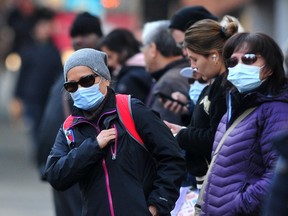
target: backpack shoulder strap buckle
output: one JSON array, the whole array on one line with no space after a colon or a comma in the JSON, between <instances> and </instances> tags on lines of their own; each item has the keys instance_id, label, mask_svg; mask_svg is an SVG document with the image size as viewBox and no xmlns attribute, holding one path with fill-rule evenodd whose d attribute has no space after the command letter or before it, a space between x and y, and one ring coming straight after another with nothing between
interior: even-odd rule
<instances>
[{"instance_id":1,"label":"backpack shoulder strap buckle","mask_svg":"<svg viewBox=\"0 0 288 216\"><path fill-rule=\"evenodd\" d=\"M75 141L75 140L73 131L72 126L74 119L75 118L71 115L69 115L66 119L63 124L63 128L66 139L69 146L71 146L69 145Z\"/></svg>"}]
</instances>

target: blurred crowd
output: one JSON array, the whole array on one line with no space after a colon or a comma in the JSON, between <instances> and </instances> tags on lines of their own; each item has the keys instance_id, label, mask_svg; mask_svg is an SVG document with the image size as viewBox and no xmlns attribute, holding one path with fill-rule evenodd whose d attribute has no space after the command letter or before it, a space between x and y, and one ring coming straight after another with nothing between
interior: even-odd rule
<instances>
[{"instance_id":1,"label":"blurred crowd","mask_svg":"<svg viewBox=\"0 0 288 216\"><path fill-rule=\"evenodd\" d=\"M59 154L50 151L57 148L57 143L53 147L55 139L63 122L76 109L88 111L77 102L75 94L81 86L85 89L93 85L99 77L109 82L108 89L117 94L128 94L151 111L162 121L163 125L159 124L159 137L163 126L171 132L185 162L185 174L181 179L181 184L170 183L177 190L186 188L184 195L180 194L178 201L172 196L173 205L149 200L149 195L145 194L151 215L202 215L285 215L287 211L288 189L285 184L288 177L287 165L288 93L287 73L288 63L288 53L284 53L274 39L263 33L251 33L246 31L237 18L229 15L218 17L202 6L182 7L168 19L158 20L144 23L140 38L131 30L124 28L115 28L107 32L103 31L103 21L97 16L85 11L73 14L66 36L69 40L62 43L55 34L55 18L58 14L51 9L34 5L30 0L24 0L7 12L5 20L1 20L1 30L0 57L4 65L16 53L19 58L12 58L12 67L2 71L16 67L15 85L7 106L11 119L22 121L30 133L33 159L39 172L39 179L51 182L51 175L57 173L53 168L66 159L72 151ZM67 59L62 48L67 41L72 49L70 53L89 48L105 53L104 63L109 71L109 76L96 71L96 77L81 76L79 80L69 80L65 67ZM75 184L67 189L60 191L52 187L56 215L88 215L92 212L96 214L101 211L97 209L93 212L88 206L88 194L79 176L81 184ZM197 203L187 210L183 203L188 193L194 193L198 198ZM46 165L48 159L59 157L53 165ZM154 161L162 162L163 158L153 152ZM124 210L114 209L120 216ZM165 188L166 181L154 185L159 184ZM159 196L165 197L165 189ZM86 105L92 101L86 98Z\"/></svg>"}]
</instances>

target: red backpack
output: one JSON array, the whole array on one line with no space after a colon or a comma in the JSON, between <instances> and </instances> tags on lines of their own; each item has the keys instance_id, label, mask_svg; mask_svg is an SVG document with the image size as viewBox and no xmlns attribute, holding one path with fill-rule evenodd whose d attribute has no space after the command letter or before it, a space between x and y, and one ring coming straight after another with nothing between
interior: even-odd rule
<instances>
[{"instance_id":1,"label":"red backpack","mask_svg":"<svg viewBox=\"0 0 288 216\"><path fill-rule=\"evenodd\" d=\"M130 99L131 101L131 96L129 95L121 94L117 94L116 97L116 105L118 114L121 121L124 125L129 135L139 143L143 145L144 145L144 143L137 131L135 125L132 115L131 108L131 104ZM73 122L75 117L71 115L70 114L64 122L63 125L64 132L69 146L72 142L74 142L74 135L71 126Z\"/></svg>"}]
</instances>

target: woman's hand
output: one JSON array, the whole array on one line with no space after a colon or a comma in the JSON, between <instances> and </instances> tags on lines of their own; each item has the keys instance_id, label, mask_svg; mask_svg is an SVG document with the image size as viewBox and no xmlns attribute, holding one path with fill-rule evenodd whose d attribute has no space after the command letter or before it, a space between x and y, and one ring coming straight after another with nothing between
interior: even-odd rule
<instances>
[{"instance_id":1,"label":"woman's hand","mask_svg":"<svg viewBox=\"0 0 288 216\"><path fill-rule=\"evenodd\" d=\"M152 216L158 216L157 210L155 206L151 205L148 207L148 208Z\"/></svg>"},{"instance_id":2,"label":"woman's hand","mask_svg":"<svg viewBox=\"0 0 288 216\"><path fill-rule=\"evenodd\" d=\"M183 106L182 104L178 103L181 102L184 104L187 104L188 102L188 101L187 97L183 94L179 92L174 92L171 94L171 98L172 98L176 101L167 100L164 103L164 107L172 112L176 114L185 114L189 113L187 106ZM178 101L179 101L180 102L176 102Z\"/></svg>"},{"instance_id":3,"label":"woman's hand","mask_svg":"<svg viewBox=\"0 0 288 216\"><path fill-rule=\"evenodd\" d=\"M109 128L111 129L102 130L98 135L96 138L100 148L102 149L107 146L108 143L115 140L116 136L116 129L114 128Z\"/></svg>"},{"instance_id":4,"label":"woman's hand","mask_svg":"<svg viewBox=\"0 0 288 216\"><path fill-rule=\"evenodd\" d=\"M174 136L176 136L178 132L182 129L183 129L183 126L182 126L168 122L164 120L164 122L170 129Z\"/></svg>"}]
</instances>

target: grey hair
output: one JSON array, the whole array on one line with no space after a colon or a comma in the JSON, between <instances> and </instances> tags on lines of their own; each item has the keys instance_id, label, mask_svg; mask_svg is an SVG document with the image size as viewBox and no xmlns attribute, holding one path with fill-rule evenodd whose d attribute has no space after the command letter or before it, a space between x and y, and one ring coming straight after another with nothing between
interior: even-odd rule
<instances>
[{"instance_id":1,"label":"grey hair","mask_svg":"<svg viewBox=\"0 0 288 216\"><path fill-rule=\"evenodd\" d=\"M157 49L163 56L168 57L173 56L177 56L182 54L182 51L177 44L171 33L170 28L169 30L170 21L168 20L159 20L157 21L149 22L144 25L142 35L142 40L143 46L150 45L148 44L155 43Z\"/></svg>"}]
</instances>

